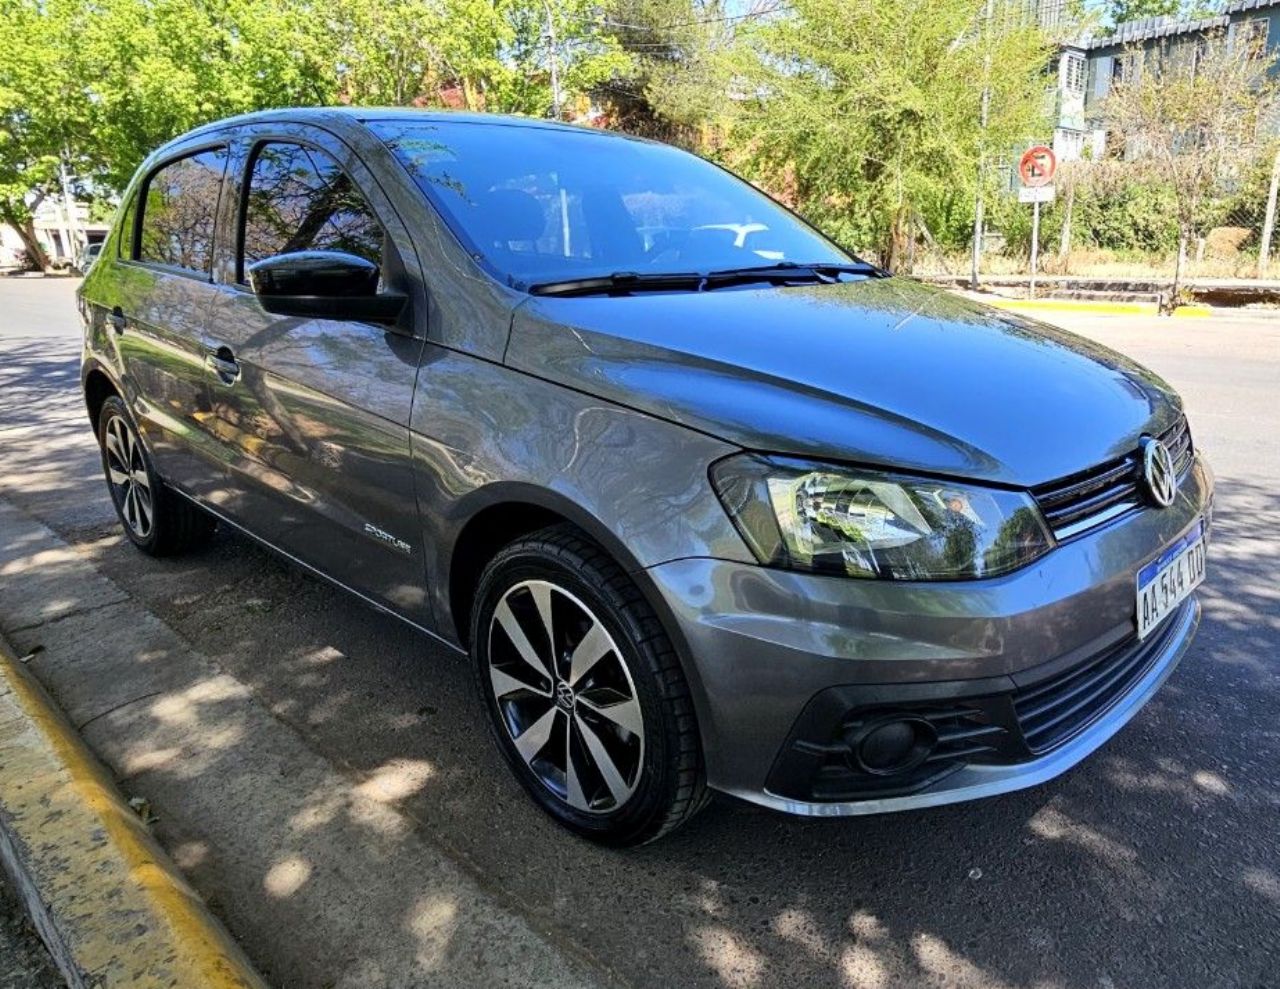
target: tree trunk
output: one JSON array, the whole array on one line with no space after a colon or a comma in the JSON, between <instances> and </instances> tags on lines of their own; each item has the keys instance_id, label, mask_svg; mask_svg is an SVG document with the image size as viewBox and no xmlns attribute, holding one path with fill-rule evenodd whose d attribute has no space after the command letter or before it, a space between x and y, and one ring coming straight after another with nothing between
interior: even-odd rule
<instances>
[{"instance_id":1,"label":"tree trunk","mask_svg":"<svg viewBox=\"0 0 1280 989\"><path fill-rule=\"evenodd\" d=\"M1065 199L1059 250L1059 257L1062 263L1060 268L1064 274L1068 273L1072 234L1071 226L1074 202L1074 178L1069 178L1066 183Z\"/></svg>"},{"instance_id":2,"label":"tree trunk","mask_svg":"<svg viewBox=\"0 0 1280 989\"><path fill-rule=\"evenodd\" d=\"M1270 182L1260 246L1259 259L1258 278L1266 278L1275 226L1278 193L1280 195L1280 147L1277 147Z\"/></svg>"},{"instance_id":3,"label":"tree trunk","mask_svg":"<svg viewBox=\"0 0 1280 989\"><path fill-rule=\"evenodd\" d=\"M7 209L0 208L0 223L6 223L16 231L30 260L43 271L48 271L50 267L50 260L47 254L39 242L35 232L32 218L28 216L15 216L13 212Z\"/></svg>"},{"instance_id":4,"label":"tree trunk","mask_svg":"<svg viewBox=\"0 0 1280 989\"><path fill-rule=\"evenodd\" d=\"M909 210L903 205L895 212L892 220L886 262L886 267L894 274L903 274L907 261L909 230Z\"/></svg>"},{"instance_id":5,"label":"tree trunk","mask_svg":"<svg viewBox=\"0 0 1280 989\"><path fill-rule=\"evenodd\" d=\"M1170 316L1180 303L1186 264L1188 243L1190 238L1189 230L1182 228L1180 232L1177 258L1173 284L1169 295L1166 299L1162 300L1161 313Z\"/></svg>"}]
</instances>

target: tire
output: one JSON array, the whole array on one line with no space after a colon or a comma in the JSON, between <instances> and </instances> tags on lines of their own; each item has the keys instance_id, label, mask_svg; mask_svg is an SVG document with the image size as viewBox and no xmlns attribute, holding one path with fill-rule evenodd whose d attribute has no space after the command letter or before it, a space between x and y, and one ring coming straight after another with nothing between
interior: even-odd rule
<instances>
[{"instance_id":1,"label":"tire","mask_svg":"<svg viewBox=\"0 0 1280 989\"><path fill-rule=\"evenodd\" d=\"M698 729L689 690L680 662L658 619L630 578L602 549L570 525L558 525L535 533L502 549L482 572L471 622L472 664L496 743L517 778L539 806L568 830L603 844L628 847L655 840L688 822L708 801ZM525 658L531 651L540 666Z\"/></svg>"},{"instance_id":2,"label":"tire","mask_svg":"<svg viewBox=\"0 0 1280 989\"><path fill-rule=\"evenodd\" d=\"M98 417L98 437L104 474L117 515L126 535L135 546L147 554L158 557L176 555L207 545L216 527L216 519L166 487L156 470L124 402L118 396L110 396L104 402Z\"/></svg>"}]
</instances>

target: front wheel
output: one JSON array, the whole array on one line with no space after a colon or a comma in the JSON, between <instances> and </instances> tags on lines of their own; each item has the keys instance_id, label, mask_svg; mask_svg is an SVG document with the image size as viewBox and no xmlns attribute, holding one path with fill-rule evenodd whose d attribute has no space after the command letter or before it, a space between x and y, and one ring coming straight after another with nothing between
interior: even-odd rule
<instances>
[{"instance_id":1,"label":"front wheel","mask_svg":"<svg viewBox=\"0 0 1280 989\"><path fill-rule=\"evenodd\" d=\"M629 577L603 551L570 526L556 526L527 537L501 551L482 573L471 629L473 663L497 744L520 782L541 807L569 830L606 844L633 845L656 839L688 821L706 802L701 753L693 707L679 661L659 621Z\"/></svg>"}]
</instances>

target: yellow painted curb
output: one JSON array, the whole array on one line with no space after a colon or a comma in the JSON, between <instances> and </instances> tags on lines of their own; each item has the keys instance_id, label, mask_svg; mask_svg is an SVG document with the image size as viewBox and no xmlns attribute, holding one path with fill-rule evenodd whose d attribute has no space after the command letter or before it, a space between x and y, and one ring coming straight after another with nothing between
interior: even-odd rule
<instances>
[{"instance_id":1,"label":"yellow painted curb","mask_svg":"<svg viewBox=\"0 0 1280 989\"><path fill-rule=\"evenodd\" d=\"M153 989L267 989L240 949L181 876L55 704L0 637L0 855L69 987Z\"/></svg>"},{"instance_id":2,"label":"yellow painted curb","mask_svg":"<svg viewBox=\"0 0 1280 989\"><path fill-rule=\"evenodd\" d=\"M1097 302L1085 300L1040 300L1000 299L987 302L990 307L1010 310L1071 312L1101 315L1159 315L1158 305L1152 303ZM1173 310L1172 316L1198 318L1212 316L1212 307L1201 305L1182 305Z\"/></svg>"},{"instance_id":3,"label":"yellow painted curb","mask_svg":"<svg viewBox=\"0 0 1280 989\"><path fill-rule=\"evenodd\" d=\"M1103 315L1155 315L1159 312L1157 305L1153 303L1095 302L1086 300L1036 300L1002 299L986 303L995 308L1017 310L1073 312Z\"/></svg>"}]
</instances>

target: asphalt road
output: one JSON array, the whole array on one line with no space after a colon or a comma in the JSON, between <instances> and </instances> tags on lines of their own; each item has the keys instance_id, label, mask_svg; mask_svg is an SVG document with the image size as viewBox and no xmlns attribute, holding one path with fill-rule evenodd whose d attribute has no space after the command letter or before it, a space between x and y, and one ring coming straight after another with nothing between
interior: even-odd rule
<instances>
[{"instance_id":1,"label":"asphalt road","mask_svg":"<svg viewBox=\"0 0 1280 989\"><path fill-rule=\"evenodd\" d=\"M65 439L86 430L76 389L77 336L70 282L0 279L0 493L89 551L113 579L236 677L337 767L367 772L396 759L418 760L431 768L424 786L403 799L417 826L549 933L625 984L682 987L848 986L1119 987L1280 986L1280 455L1280 314L1208 319L1066 318L1059 321L1146 362L1184 393L1198 444L1218 471L1219 491L1202 632L1179 670L1137 719L1083 766L1039 788L977 803L892 816L834 821L798 821L720 798L691 827L658 844L627 853L603 850L564 836L525 800L490 746L464 665L417 635L277 561L242 538L224 534L200 557L163 563L141 557L119 538L91 449ZM192 879L216 900L219 878L196 867Z\"/></svg>"}]
</instances>

